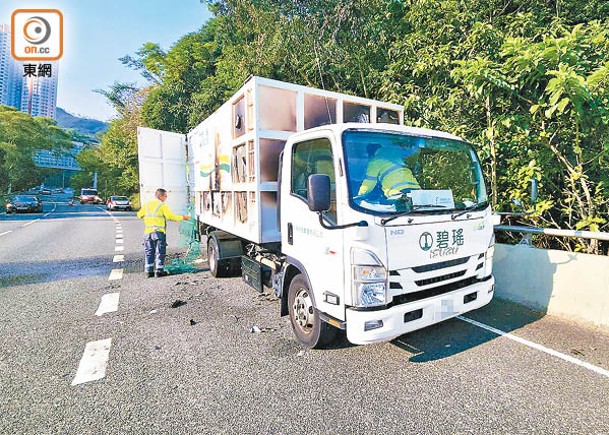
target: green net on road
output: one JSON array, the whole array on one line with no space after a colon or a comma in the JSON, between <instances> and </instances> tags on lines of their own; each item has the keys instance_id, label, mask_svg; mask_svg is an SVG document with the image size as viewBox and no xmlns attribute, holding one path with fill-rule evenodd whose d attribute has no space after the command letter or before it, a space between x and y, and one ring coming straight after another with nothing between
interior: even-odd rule
<instances>
[{"instance_id":1,"label":"green net on road","mask_svg":"<svg viewBox=\"0 0 609 435\"><path fill-rule=\"evenodd\" d=\"M182 249L186 249L185 253L178 256L172 260L171 264L165 266L165 270L171 274L177 274L195 272L201 270L195 265L200 256L200 234L198 228L196 217L194 213L194 205L190 204L187 210L187 214L192 218L181 222L179 228L179 234L178 247Z\"/></svg>"}]
</instances>

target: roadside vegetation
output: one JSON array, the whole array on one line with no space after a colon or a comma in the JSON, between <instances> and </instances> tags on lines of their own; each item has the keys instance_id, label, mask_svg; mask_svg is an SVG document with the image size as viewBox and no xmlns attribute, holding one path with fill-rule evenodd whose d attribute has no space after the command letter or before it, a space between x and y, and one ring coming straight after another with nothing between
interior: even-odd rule
<instances>
[{"instance_id":1,"label":"roadside vegetation","mask_svg":"<svg viewBox=\"0 0 609 435\"><path fill-rule=\"evenodd\" d=\"M103 92L121 116L113 121L99 148L81 154L79 160L84 169L98 171L101 185L122 193L138 192L136 125L185 133L211 114L252 74L405 105L406 124L448 131L461 136L475 144L484 166L494 210L512 211L512 198L518 198L532 211L528 193L529 180L535 176L542 184L536 213L511 221L545 227L598 231L609 231L609 4L602 0L527 1L397 0L225 0L207 2L215 16L198 31L185 35L168 50L148 41L137 52L120 59L128 67L140 71L150 84L144 89L118 83ZM554 239L539 241L548 245L600 254L605 248L592 241L569 242Z\"/></svg>"},{"instance_id":2,"label":"roadside vegetation","mask_svg":"<svg viewBox=\"0 0 609 435\"><path fill-rule=\"evenodd\" d=\"M72 138L69 132L63 131L52 119L41 117L32 117L11 107L5 106L0 106L0 195L10 192L17 192L25 190L41 183L47 175L53 174L54 170L35 166L33 157L39 150L48 150L60 154L72 149Z\"/></svg>"}]
</instances>

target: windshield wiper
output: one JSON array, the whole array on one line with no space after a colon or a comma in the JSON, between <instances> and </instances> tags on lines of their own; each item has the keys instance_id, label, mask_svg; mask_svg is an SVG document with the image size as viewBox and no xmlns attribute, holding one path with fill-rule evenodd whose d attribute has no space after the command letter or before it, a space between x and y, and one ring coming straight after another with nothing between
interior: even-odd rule
<instances>
[{"instance_id":1,"label":"windshield wiper","mask_svg":"<svg viewBox=\"0 0 609 435\"><path fill-rule=\"evenodd\" d=\"M384 226L385 225L391 221L398 218L412 213L420 209L425 208L433 207L436 208L445 208L447 207L443 205L431 204L421 204L413 206L411 209L381 220L381 224Z\"/></svg>"},{"instance_id":2,"label":"windshield wiper","mask_svg":"<svg viewBox=\"0 0 609 435\"><path fill-rule=\"evenodd\" d=\"M464 209L458 212L451 215L451 219L454 220L470 211L472 211L484 205L484 206L488 205L488 201L482 201L484 202L477 203L467 207Z\"/></svg>"}]
</instances>

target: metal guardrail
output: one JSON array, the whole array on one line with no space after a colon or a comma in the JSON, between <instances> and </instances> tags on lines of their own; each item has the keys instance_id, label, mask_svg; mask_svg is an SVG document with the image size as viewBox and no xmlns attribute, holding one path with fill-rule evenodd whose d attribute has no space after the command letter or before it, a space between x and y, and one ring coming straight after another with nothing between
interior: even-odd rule
<instances>
[{"instance_id":1,"label":"metal guardrail","mask_svg":"<svg viewBox=\"0 0 609 435\"><path fill-rule=\"evenodd\" d=\"M595 240L609 241L609 233L585 231L567 230L544 228L540 228L520 226L501 225L497 225L493 228L496 230L508 232L518 232L526 234L533 234L572 238L597 239Z\"/></svg>"}]
</instances>

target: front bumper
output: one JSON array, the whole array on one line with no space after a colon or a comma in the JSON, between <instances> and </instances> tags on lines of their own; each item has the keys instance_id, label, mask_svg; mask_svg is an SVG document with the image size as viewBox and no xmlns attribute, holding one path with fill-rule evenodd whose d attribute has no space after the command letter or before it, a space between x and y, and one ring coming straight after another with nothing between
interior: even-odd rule
<instances>
[{"instance_id":1,"label":"front bumper","mask_svg":"<svg viewBox=\"0 0 609 435\"><path fill-rule=\"evenodd\" d=\"M369 311L360 311L350 308L346 310L347 338L352 344L368 344L389 341L401 335L442 321L481 307L489 303L492 299L494 291L494 277L449 293L410 303L395 306L385 310ZM365 323L379 320L383 321L383 326L379 328L365 331ZM471 299L475 293L475 300Z\"/></svg>"}]
</instances>

